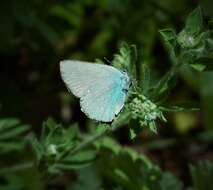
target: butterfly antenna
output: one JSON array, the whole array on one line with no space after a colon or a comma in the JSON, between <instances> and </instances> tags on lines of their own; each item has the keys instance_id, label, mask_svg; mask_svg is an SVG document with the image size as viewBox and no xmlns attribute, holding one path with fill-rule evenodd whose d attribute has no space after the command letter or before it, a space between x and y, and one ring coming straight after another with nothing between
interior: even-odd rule
<instances>
[{"instance_id":1,"label":"butterfly antenna","mask_svg":"<svg viewBox=\"0 0 213 190\"><path fill-rule=\"evenodd\" d=\"M111 63L105 56L104 59L108 64L112 65L112 61Z\"/></svg>"}]
</instances>

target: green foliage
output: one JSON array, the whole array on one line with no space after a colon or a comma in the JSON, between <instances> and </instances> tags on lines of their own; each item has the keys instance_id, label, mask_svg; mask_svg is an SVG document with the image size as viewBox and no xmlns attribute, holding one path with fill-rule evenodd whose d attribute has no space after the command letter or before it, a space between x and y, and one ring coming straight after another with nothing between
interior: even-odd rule
<instances>
[{"instance_id":1,"label":"green foliage","mask_svg":"<svg viewBox=\"0 0 213 190\"><path fill-rule=\"evenodd\" d=\"M3 119L0 119L0 154L4 154L9 153L14 151L18 151L22 150L26 143L26 139L25 141L24 136L29 130L29 125L27 125L21 124L20 120L13 118L7 118Z\"/></svg>"},{"instance_id":2,"label":"green foliage","mask_svg":"<svg viewBox=\"0 0 213 190\"><path fill-rule=\"evenodd\" d=\"M142 95L138 95L137 97L133 99L131 103L129 105L133 119L138 119L142 128L144 126L149 126L150 130L151 130L156 133L157 131L156 127L155 120L159 118L160 119L164 121L166 121L165 117L164 117L162 112L157 106L157 105L152 102Z\"/></svg>"},{"instance_id":3,"label":"green foliage","mask_svg":"<svg viewBox=\"0 0 213 190\"><path fill-rule=\"evenodd\" d=\"M170 48L174 47L176 44L175 45L176 39L176 32L175 30L170 28L165 28L167 29L163 29L159 31L165 41Z\"/></svg>"},{"instance_id":4,"label":"green foliage","mask_svg":"<svg viewBox=\"0 0 213 190\"><path fill-rule=\"evenodd\" d=\"M198 110L197 107L189 107L189 105L185 104L169 106L163 104L167 99L169 95L171 90L176 84L176 80L178 71L180 66L178 65L174 65L159 81L154 84L150 85L150 81L152 80L150 76L150 71L148 65L142 63L142 77L138 78L136 72L131 72L132 81L132 87L130 90L128 100L125 106L125 112L130 112L130 129L129 133L131 138L135 138L141 131L140 127L144 127L146 126L155 133L157 133L156 121L159 119L165 122L167 121L163 113L164 111L168 112L175 111L181 111L185 110L192 111ZM113 61L113 65L117 67L122 70L128 69L126 71L131 71L131 68L136 68L138 63L137 62L135 56L138 53L134 47L134 53L131 53L131 47L127 44L123 44L120 49L120 54L116 55ZM139 122L139 126L131 126L131 120L135 120ZM137 82L136 83L137 79L142 81Z\"/></svg>"},{"instance_id":5,"label":"green foliage","mask_svg":"<svg viewBox=\"0 0 213 190\"><path fill-rule=\"evenodd\" d=\"M170 51L171 55L173 55L173 62L176 64L182 64L190 65L194 69L199 71L208 70L212 70L213 66L212 65L213 56L212 52L213 48L212 43L213 38L212 37L212 30L204 28L203 23L203 19L202 12L200 7L198 7L189 15L186 21L185 26L180 33L176 34L176 32L172 29L167 29L159 30L168 47Z\"/></svg>"},{"instance_id":6,"label":"green foliage","mask_svg":"<svg viewBox=\"0 0 213 190\"><path fill-rule=\"evenodd\" d=\"M201 161L203 162L199 162L197 166L195 166L191 165L190 168L193 184L193 189L196 190L211 190L213 185L212 178L213 180L213 164L209 161Z\"/></svg>"},{"instance_id":7,"label":"green foliage","mask_svg":"<svg viewBox=\"0 0 213 190\"><path fill-rule=\"evenodd\" d=\"M162 172L159 167L151 162L145 155L138 153L131 148L123 147L111 138L102 136L109 130L108 125L98 125L99 128L90 135L86 135L79 131L75 125L73 125L66 129L56 123L52 119L48 119L42 126L42 133L39 141L34 137L31 136L31 142L37 158L37 162L33 165L27 163L0 170L0 178L2 173L11 173L24 170L27 173L31 171L31 167L35 167L39 169L41 173L36 173L39 171L34 171L34 174L43 176L44 174L49 175L61 173L64 171L77 171L78 179L72 184L67 186L67 189L81 190L86 189L90 190L107 189L136 190L140 189L153 190L157 189L162 190L168 190L172 189L179 190L183 189L183 186L179 179L169 172ZM194 187L197 190L211 189L212 169L212 163L207 161L201 163L196 166L190 166ZM24 189L27 187L23 180L25 179L25 175L16 176L16 175L11 174L4 176L5 184L1 186L4 190L16 189L14 190ZM36 187L45 188L40 182L39 176L34 176ZM18 120L3 120L8 121L8 125L13 126Z\"/></svg>"},{"instance_id":8,"label":"green foliage","mask_svg":"<svg viewBox=\"0 0 213 190\"><path fill-rule=\"evenodd\" d=\"M136 77L136 67L137 53L136 47L134 45L130 46L126 43L123 43L120 48L119 52L120 53L115 55L113 60L112 63L113 66L121 70L126 71L128 72L130 76L132 76Z\"/></svg>"},{"instance_id":9,"label":"green foliage","mask_svg":"<svg viewBox=\"0 0 213 190\"><path fill-rule=\"evenodd\" d=\"M122 147L110 138L102 138L96 143L100 150L98 155L99 159L97 165L92 165L88 168L79 171L79 179L74 186L71 186L70 189L82 190L87 187L88 190L109 189L134 190L141 190L145 189L148 190L152 190L156 189L163 190L175 189L180 190L182 189L182 185L180 181L174 176L168 172L163 173L160 169L147 158L143 155L136 152L128 148ZM91 177L85 177L87 173Z\"/></svg>"},{"instance_id":10,"label":"green foliage","mask_svg":"<svg viewBox=\"0 0 213 190\"><path fill-rule=\"evenodd\" d=\"M161 188L159 189L166 190L172 189L175 190L182 190L183 188L183 184L178 180L180 179L178 179L170 173L168 172L166 172L162 174L162 177L160 182L160 186Z\"/></svg>"},{"instance_id":11,"label":"green foliage","mask_svg":"<svg viewBox=\"0 0 213 190\"><path fill-rule=\"evenodd\" d=\"M53 174L58 173L62 170L78 169L86 166L90 164L94 160L96 156L96 152L90 149L82 150L72 155L72 150L76 147L79 142L81 138L78 129L77 125L71 125L69 128L65 129L61 126L56 123L51 119L50 119L43 123L41 138L39 140L34 137L30 138L36 155L38 164L43 170Z\"/></svg>"}]
</instances>

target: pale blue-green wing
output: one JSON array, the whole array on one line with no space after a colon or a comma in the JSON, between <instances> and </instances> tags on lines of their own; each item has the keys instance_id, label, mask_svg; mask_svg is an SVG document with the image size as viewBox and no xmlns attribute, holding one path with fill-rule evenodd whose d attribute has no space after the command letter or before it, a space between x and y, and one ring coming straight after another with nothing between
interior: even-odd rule
<instances>
[{"instance_id":1,"label":"pale blue-green wing","mask_svg":"<svg viewBox=\"0 0 213 190\"><path fill-rule=\"evenodd\" d=\"M120 71L111 66L104 65L100 64L96 64L87 62L77 61L66 60L60 62L60 69L62 78L65 83L70 91L77 97L81 97L87 94L92 86L97 86L96 84L97 82L100 86L99 81L101 81L106 80L100 85L102 86L106 86L108 85L109 75L121 76L122 74Z\"/></svg>"},{"instance_id":2,"label":"pale blue-green wing","mask_svg":"<svg viewBox=\"0 0 213 190\"><path fill-rule=\"evenodd\" d=\"M111 122L114 118L121 110L124 104L126 96L126 93L122 90L121 85L118 85L118 83L112 83L105 87L101 84L101 82L106 82L104 81L100 81L100 85L101 86L94 86L91 88L91 92L89 93L85 96L81 98L81 103L80 101L82 111L92 119L105 122Z\"/></svg>"},{"instance_id":3,"label":"pale blue-green wing","mask_svg":"<svg viewBox=\"0 0 213 190\"><path fill-rule=\"evenodd\" d=\"M62 61L60 64L61 74L63 79L67 86L74 95L81 98L81 109L89 118L94 119L100 121L108 122L113 120L116 114L118 114L123 107L126 95L122 88L122 82L123 74L118 70L110 66L77 61Z\"/></svg>"}]
</instances>

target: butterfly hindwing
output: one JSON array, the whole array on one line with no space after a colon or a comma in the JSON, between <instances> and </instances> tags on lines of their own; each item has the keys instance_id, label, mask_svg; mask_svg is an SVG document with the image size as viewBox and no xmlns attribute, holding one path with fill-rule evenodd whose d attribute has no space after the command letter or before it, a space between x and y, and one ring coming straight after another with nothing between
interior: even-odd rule
<instances>
[{"instance_id":1,"label":"butterfly hindwing","mask_svg":"<svg viewBox=\"0 0 213 190\"><path fill-rule=\"evenodd\" d=\"M115 116L119 113L122 108L123 107L126 95L122 88L122 83L123 73L113 67L105 65L91 63L78 61L62 61L60 65L61 73L62 77L68 88L73 94L80 98L81 109L89 118L94 119L100 121L109 122L113 120Z\"/></svg>"},{"instance_id":2,"label":"butterfly hindwing","mask_svg":"<svg viewBox=\"0 0 213 190\"><path fill-rule=\"evenodd\" d=\"M115 116L119 113L122 108L123 107L126 95L122 90L120 86L117 85L112 83L104 89L102 84L95 86L92 87L91 91L92 92L81 98L81 105L82 111L86 113L90 118L95 119L99 121L109 122L113 120Z\"/></svg>"}]
</instances>

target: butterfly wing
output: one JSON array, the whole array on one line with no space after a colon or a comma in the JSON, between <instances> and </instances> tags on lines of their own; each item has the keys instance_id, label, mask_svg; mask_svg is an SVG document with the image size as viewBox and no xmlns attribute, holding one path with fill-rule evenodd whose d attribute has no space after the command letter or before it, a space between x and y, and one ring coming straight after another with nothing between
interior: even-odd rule
<instances>
[{"instance_id":1,"label":"butterfly wing","mask_svg":"<svg viewBox=\"0 0 213 190\"><path fill-rule=\"evenodd\" d=\"M113 67L105 65L89 63L88 62L72 61L63 61L60 63L60 67L62 78L71 92L78 97L80 97L81 110L90 118L100 121L109 122L113 120L115 116L119 113L123 106L126 98L126 94L123 90L122 84L123 80L123 73Z\"/></svg>"},{"instance_id":2,"label":"butterfly wing","mask_svg":"<svg viewBox=\"0 0 213 190\"><path fill-rule=\"evenodd\" d=\"M110 86L103 86L103 84L106 80L102 81L98 81L101 83L97 86L93 86L91 89L91 93L89 93L85 96L81 98L81 103L80 101L82 111L92 119L94 119L100 121L109 122L113 120L115 116L119 113L123 106L125 101L126 95L126 94L122 89L121 87L116 84L107 84Z\"/></svg>"}]
</instances>

